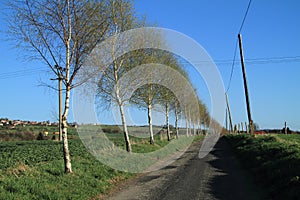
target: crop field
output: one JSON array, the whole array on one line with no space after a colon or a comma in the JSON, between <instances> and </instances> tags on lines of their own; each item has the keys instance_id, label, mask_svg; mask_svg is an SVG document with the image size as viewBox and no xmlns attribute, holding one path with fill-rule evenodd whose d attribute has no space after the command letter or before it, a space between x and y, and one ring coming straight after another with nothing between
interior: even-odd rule
<instances>
[{"instance_id":1,"label":"crop field","mask_svg":"<svg viewBox=\"0 0 300 200\"><path fill-rule=\"evenodd\" d=\"M280 134L275 136L277 137L284 140L288 142L294 142L300 144L300 134Z\"/></svg>"},{"instance_id":2,"label":"crop field","mask_svg":"<svg viewBox=\"0 0 300 200\"><path fill-rule=\"evenodd\" d=\"M26 127L21 126L17 126L13 128L10 127L0 126L0 142L3 141L15 141L32 140L36 140L39 134L39 133L48 132L49 134L48 138L52 139L50 138L53 136L53 132L58 132L58 127L56 126L48 126L33 125L29 126L24 126ZM73 127L69 127L68 130L68 135L72 137L76 136L77 132L75 128Z\"/></svg>"},{"instance_id":3,"label":"crop field","mask_svg":"<svg viewBox=\"0 0 300 200\"><path fill-rule=\"evenodd\" d=\"M68 175L64 173L62 154L62 148L60 142L50 141L37 141L7 142L1 143L0 172L0 199L86 199L95 196L100 193L104 193L115 181L127 178L131 174L116 171L100 163L90 155L82 144L80 140L71 140L70 145L71 157L73 162L74 174Z\"/></svg>"},{"instance_id":4,"label":"crop field","mask_svg":"<svg viewBox=\"0 0 300 200\"><path fill-rule=\"evenodd\" d=\"M300 183L300 135L264 135L255 137L248 135L227 135L226 137L245 167L251 171L258 185L265 190L270 199L299 199Z\"/></svg>"},{"instance_id":5,"label":"crop field","mask_svg":"<svg viewBox=\"0 0 300 200\"><path fill-rule=\"evenodd\" d=\"M79 139L72 139L68 141L72 160L73 174L64 174L64 165L62 153L62 146L61 142L49 140L17 141L0 142L0 199L6 200L13 199L27 200L38 199L92 199L102 194L106 193L117 183L134 175L133 174L118 171L103 164L97 160L87 151L85 147ZM161 148L169 142L165 140L161 140L157 135L155 145L148 144L148 138L141 138L131 137L133 152L147 152L154 151ZM106 136L117 146L125 148L124 143L123 134L115 133L106 133ZM108 128L106 132L110 132ZM200 136L197 139L204 137Z\"/></svg>"}]
</instances>

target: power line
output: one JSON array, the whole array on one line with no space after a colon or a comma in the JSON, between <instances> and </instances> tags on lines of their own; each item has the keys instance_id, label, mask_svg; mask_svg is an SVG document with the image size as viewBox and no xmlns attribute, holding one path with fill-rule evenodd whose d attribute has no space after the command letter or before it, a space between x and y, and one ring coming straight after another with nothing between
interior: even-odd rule
<instances>
[{"instance_id":1,"label":"power line","mask_svg":"<svg viewBox=\"0 0 300 200\"><path fill-rule=\"evenodd\" d=\"M286 56L284 57L269 57L255 58L245 59L245 63L247 63L247 65L261 65L272 64L287 63L291 63L300 62L300 56ZM16 78L24 76L30 76L35 75L38 73L44 73L48 70L38 69L27 69L25 70L21 70L2 73L0 73L0 80L14 78ZM234 51L234 55L232 60L230 59L214 60L214 63L219 66L222 65L231 65L231 70L230 77L227 89L228 92L230 85L234 70L234 65L239 63L240 62L236 60L237 44L236 42L236 46ZM211 61L203 61L199 60L197 61L192 61L193 64L202 64L204 65L213 61L209 60ZM192 64L189 62L184 60L180 60L179 63L182 64Z\"/></svg>"},{"instance_id":2,"label":"power line","mask_svg":"<svg viewBox=\"0 0 300 200\"><path fill-rule=\"evenodd\" d=\"M25 70L21 70L15 71L10 72L0 73L0 78L1 80L6 79L15 78L25 76L29 76L34 75L40 72L44 72L44 70L38 69L29 69Z\"/></svg>"},{"instance_id":3,"label":"power line","mask_svg":"<svg viewBox=\"0 0 300 200\"><path fill-rule=\"evenodd\" d=\"M234 52L234 56L231 69L231 73L228 85L226 92L227 93L230 87L233 74L234 67L235 63L235 60L237 48L237 41L236 43ZM248 13L252 0L249 0L249 2L245 13L241 24L239 29L238 34L240 34L244 25L245 21L247 17Z\"/></svg>"},{"instance_id":4,"label":"power line","mask_svg":"<svg viewBox=\"0 0 300 200\"><path fill-rule=\"evenodd\" d=\"M235 47L233 60L232 63L230 77L226 91L226 93L228 93L231 83L233 75L234 67L236 56L237 48L238 44L238 40L237 39Z\"/></svg>"},{"instance_id":5,"label":"power line","mask_svg":"<svg viewBox=\"0 0 300 200\"><path fill-rule=\"evenodd\" d=\"M300 56L288 56L286 57L267 57L255 58L245 59L245 63L249 64L250 65L257 64L261 64L280 63L289 63L300 62ZM239 62L236 58L237 45L236 43L235 52L233 58L234 59L227 59L213 60L216 65L228 65L232 66L234 61L234 64L238 64ZM194 64L202 64L204 65L212 62L212 60L200 60L196 61L191 61L193 65ZM181 64L191 64L190 62L183 60L181 60L177 62Z\"/></svg>"},{"instance_id":6,"label":"power line","mask_svg":"<svg viewBox=\"0 0 300 200\"><path fill-rule=\"evenodd\" d=\"M248 14L248 13L252 0L249 0L249 2L245 13L243 19L238 33L240 34L242 30L244 23Z\"/></svg>"},{"instance_id":7,"label":"power line","mask_svg":"<svg viewBox=\"0 0 300 200\"><path fill-rule=\"evenodd\" d=\"M296 56L292 57L273 57L261 58L245 59L245 63L246 63L249 65L254 65L254 64L258 65L263 64L270 64L275 63L273 64L282 63L289 63L300 62L300 56ZM232 63L230 62L238 63L240 62L234 59L232 60L216 60L215 63L219 65L227 65Z\"/></svg>"}]
</instances>

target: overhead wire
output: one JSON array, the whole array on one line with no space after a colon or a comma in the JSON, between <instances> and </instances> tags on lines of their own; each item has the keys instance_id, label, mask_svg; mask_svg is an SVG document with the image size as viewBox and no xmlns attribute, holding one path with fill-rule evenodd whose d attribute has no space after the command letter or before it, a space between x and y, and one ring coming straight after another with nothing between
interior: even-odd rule
<instances>
[{"instance_id":1,"label":"overhead wire","mask_svg":"<svg viewBox=\"0 0 300 200\"><path fill-rule=\"evenodd\" d=\"M231 83L233 75L234 67L236 56L237 48L238 44L238 40L237 39L235 46L234 54L232 63L230 76L226 91L226 93L228 93Z\"/></svg>"},{"instance_id":2,"label":"overhead wire","mask_svg":"<svg viewBox=\"0 0 300 200\"><path fill-rule=\"evenodd\" d=\"M255 58L245 59L245 63L249 65L261 65L273 63L273 64L284 63L291 63L300 62L300 56L286 56L284 57L273 57ZM5 79L16 78L24 76L29 76L34 75L37 73L43 73L48 70L46 70L37 68L38 69L27 69L8 72L0 73L0 80ZM234 70L233 66L238 62L236 59L237 45L237 43L235 47L233 59L214 60L214 63L219 66L222 65L229 65L231 66L231 70L229 82L226 92L228 92L228 91L233 74ZM203 61L199 60L197 61L193 61L193 64L205 64L210 62L212 61ZM179 63L184 64L192 64L187 61L181 60L180 59Z\"/></svg>"},{"instance_id":3,"label":"overhead wire","mask_svg":"<svg viewBox=\"0 0 300 200\"><path fill-rule=\"evenodd\" d=\"M34 75L37 73L42 72L44 72L44 70L38 69L28 69L24 70L21 70L8 72L0 73L0 80L14 78L25 76L29 76Z\"/></svg>"},{"instance_id":4,"label":"overhead wire","mask_svg":"<svg viewBox=\"0 0 300 200\"><path fill-rule=\"evenodd\" d=\"M252 0L249 0L249 2L245 13L243 19L238 33L240 34L242 30L244 23L248 14L248 13Z\"/></svg>"},{"instance_id":5,"label":"overhead wire","mask_svg":"<svg viewBox=\"0 0 300 200\"><path fill-rule=\"evenodd\" d=\"M300 56L287 56L285 57L269 57L255 58L251 58L245 59L245 63L246 63L249 65L257 64L255 65L274 63L289 63L300 62ZM236 63L240 62L236 59L237 44L235 50L235 51L235 53L232 59L226 59L214 60L214 63L219 66L220 65L228 65L232 66L233 62ZM206 60L208 61L202 60L198 60L196 61L192 61L192 64L206 64L211 62L211 60ZM190 64L188 61L180 60L179 63L184 64Z\"/></svg>"},{"instance_id":6,"label":"overhead wire","mask_svg":"<svg viewBox=\"0 0 300 200\"><path fill-rule=\"evenodd\" d=\"M231 72L229 80L226 91L227 94L230 88L231 83L234 69L235 63L236 54L237 50L238 41L237 39L235 47L233 60L232 63ZM245 13L241 24L239 29L238 34L240 34L242 30L246 19L249 11L252 0L249 0L247 8Z\"/></svg>"}]
</instances>

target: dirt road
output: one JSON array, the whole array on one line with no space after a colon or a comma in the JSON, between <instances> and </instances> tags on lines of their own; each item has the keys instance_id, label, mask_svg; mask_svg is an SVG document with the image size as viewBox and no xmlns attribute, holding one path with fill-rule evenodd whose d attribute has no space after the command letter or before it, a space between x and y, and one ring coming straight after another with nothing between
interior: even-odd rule
<instances>
[{"instance_id":1,"label":"dirt road","mask_svg":"<svg viewBox=\"0 0 300 200\"><path fill-rule=\"evenodd\" d=\"M261 190L254 185L252 180L248 173L242 169L241 165L234 155L229 145L222 137L216 145L212 152L202 159L198 159L198 152L200 148L201 142L193 144L183 156L170 165L160 170L141 175L134 179L128 181L119 186L119 189L114 190L110 196L104 197L114 200L132 200L137 199L148 200L164 200L185 200L199 199L216 200L236 200L247 199L252 200L263 199Z\"/></svg>"}]
</instances>

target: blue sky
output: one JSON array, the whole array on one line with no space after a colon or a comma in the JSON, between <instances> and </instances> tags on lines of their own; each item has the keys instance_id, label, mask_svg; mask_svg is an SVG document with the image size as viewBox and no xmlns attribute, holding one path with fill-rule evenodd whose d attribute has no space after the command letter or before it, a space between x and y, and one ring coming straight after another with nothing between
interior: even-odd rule
<instances>
[{"instance_id":1,"label":"blue sky","mask_svg":"<svg viewBox=\"0 0 300 200\"><path fill-rule=\"evenodd\" d=\"M281 0L272 1L260 0L253 0L246 20L242 30L244 53L246 61L246 66L253 120L262 128L282 128L285 120L291 129L300 130L300 47L300 11L300 2L296 0L285 1ZM216 63L221 74L226 88L229 81L233 56L239 29L248 4L248 0L233 1L201 0L173 1L167 0L135 0L136 13L141 15L145 14L149 22L165 28L169 28L184 33L195 40L204 47ZM57 107L57 97L56 92L44 87L39 87L39 79L50 79L51 75L45 75L43 64L36 62L24 62L21 53L11 48L3 33L7 28L4 21L4 17L2 13L0 17L1 29L0 37L1 45L0 49L1 61L0 83L1 87L0 110L0 117L8 117L14 119L35 120L39 121L48 120L54 121L53 113ZM247 118L241 69L239 62L236 62L234 69L231 85L228 94L234 123L245 122ZM208 105L210 103L206 93L203 98ZM15 71L27 70L26 75ZM240 57L237 52L235 60L239 61ZM1 3L1 13L4 7ZM256 61L250 59L264 59Z\"/></svg>"}]
</instances>

